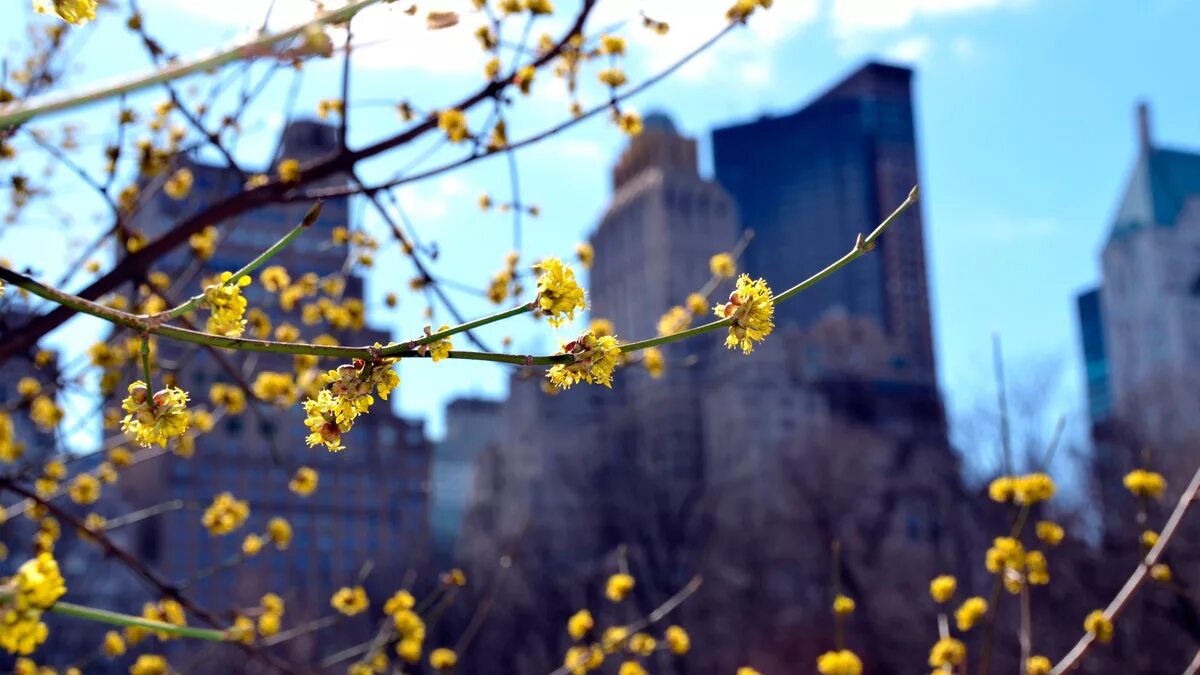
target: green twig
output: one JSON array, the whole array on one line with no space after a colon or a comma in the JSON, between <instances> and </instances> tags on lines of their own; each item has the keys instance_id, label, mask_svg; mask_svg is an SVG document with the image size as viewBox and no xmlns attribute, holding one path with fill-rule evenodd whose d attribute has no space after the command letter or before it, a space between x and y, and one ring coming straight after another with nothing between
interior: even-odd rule
<instances>
[{"instance_id":1,"label":"green twig","mask_svg":"<svg viewBox=\"0 0 1200 675\"><path fill-rule=\"evenodd\" d=\"M280 32L259 35L254 39L238 42L131 79L105 84L84 92L69 92L56 98L0 108L0 129L10 127L48 113L67 110L176 80L192 74L204 72L238 61L268 55L272 46L301 34L309 27L346 21L363 9L380 0L359 0L344 7L321 14L311 20Z\"/></svg>"},{"instance_id":2,"label":"green twig","mask_svg":"<svg viewBox=\"0 0 1200 675\"><path fill-rule=\"evenodd\" d=\"M43 298L77 312L92 315L114 324L184 342L245 351L307 355L338 358L372 360L383 358L424 356L415 348L444 339L453 335L531 311L536 305L528 303L400 344L380 348L332 346L303 343L279 342L238 337L227 337L165 325L155 316L137 315L113 309L50 287L0 265L0 278ZM904 202L865 238L861 236L850 251L835 262L774 298L776 304L783 302L814 285L874 248L876 239L918 200L918 190L915 186ZM572 361L573 356L566 354L528 356L466 351L450 351L448 358L477 361L486 361L528 366L548 366ZM682 340L730 325L733 319L721 319L680 332L622 345L621 351L627 353ZM286 245L283 240L275 246Z\"/></svg>"},{"instance_id":3,"label":"green twig","mask_svg":"<svg viewBox=\"0 0 1200 675\"><path fill-rule=\"evenodd\" d=\"M153 401L153 388L151 378L150 351L149 346L149 334L143 334L141 338L141 358L146 388L151 406L155 405Z\"/></svg>"},{"instance_id":4,"label":"green twig","mask_svg":"<svg viewBox=\"0 0 1200 675\"><path fill-rule=\"evenodd\" d=\"M138 627L181 637L193 638L214 641L226 641L228 637L225 631L176 625L90 607L64 602L59 602L51 607L49 611L60 614L113 625Z\"/></svg>"},{"instance_id":5,"label":"green twig","mask_svg":"<svg viewBox=\"0 0 1200 675\"><path fill-rule=\"evenodd\" d=\"M323 200L318 200L307 212L301 222L269 248L235 273L227 280L221 283L226 286L234 285L242 278L251 274L276 255L292 242L305 230L315 223L321 212L323 204ZM182 304L168 311L163 321L177 318L195 309L204 301L206 295L202 293L190 298Z\"/></svg>"}]
</instances>

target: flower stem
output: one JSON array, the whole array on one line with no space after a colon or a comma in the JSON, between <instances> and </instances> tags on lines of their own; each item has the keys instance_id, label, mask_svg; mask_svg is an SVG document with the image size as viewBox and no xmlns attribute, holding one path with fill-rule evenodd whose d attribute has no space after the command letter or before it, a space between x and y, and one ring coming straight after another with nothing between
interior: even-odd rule
<instances>
[{"instance_id":1,"label":"flower stem","mask_svg":"<svg viewBox=\"0 0 1200 675\"><path fill-rule=\"evenodd\" d=\"M239 337L220 336L163 324L163 320L185 313L192 300L169 312L152 316L132 314L110 308L39 283L33 279L0 266L0 278L45 299L81 313L92 315L114 324L184 342L234 350L368 360L380 357L422 357L415 348L463 332L531 311L535 304L527 303L401 344L381 348L330 346L307 343L279 342ZM872 249L875 242L918 198L918 188L914 187L904 202L866 237L860 237L851 251L827 267L774 298L776 305L809 288ZM546 366L569 362L574 358L568 354L533 356L464 351L450 351L449 358L530 366ZM628 353L679 341L728 326L733 320L726 318L679 332L622 345L621 352ZM240 271L239 275L248 274L285 246L304 227L303 223Z\"/></svg>"},{"instance_id":2,"label":"flower stem","mask_svg":"<svg viewBox=\"0 0 1200 675\"><path fill-rule=\"evenodd\" d=\"M144 334L141 339L141 357L146 387L147 391L152 393L154 390L152 385L151 376L150 354L149 345L149 334ZM153 406L153 397L150 396L151 404Z\"/></svg>"},{"instance_id":3,"label":"flower stem","mask_svg":"<svg viewBox=\"0 0 1200 675\"><path fill-rule=\"evenodd\" d=\"M317 200L305 215L301 222L269 248L236 272L227 280L221 284L225 286L234 285L242 278L251 274L281 251L293 241L305 230L315 223L319 216L323 205L323 200ZM202 303L206 295L202 293L190 298L185 302L167 312L166 320L175 319L193 310Z\"/></svg>"},{"instance_id":4,"label":"flower stem","mask_svg":"<svg viewBox=\"0 0 1200 675\"><path fill-rule=\"evenodd\" d=\"M67 110L176 80L192 74L208 71L227 64L260 56L269 56L272 46L301 34L310 26L347 21L360 11L379 0L358 0L338 9L321 14L311 20L276 33L262 34L253 39L238 42L132 79L104 84L91 90L70 92L55 98L23 105L8 106L0 110L0 129L8 128L44 114Z\"/></svg>"},{"instance_id":5,"label":"flower stem","mask_svg":"<svg viewBox=\"0 0 1200 675\"><path fill-rule=\"evenodd\" d=\"M176 625L90 607L59 601L48 610L63 615L114 625L139 627L178 636L213 641L226 641L228 637L225 631Z\"/></svg>"}]
</instances>

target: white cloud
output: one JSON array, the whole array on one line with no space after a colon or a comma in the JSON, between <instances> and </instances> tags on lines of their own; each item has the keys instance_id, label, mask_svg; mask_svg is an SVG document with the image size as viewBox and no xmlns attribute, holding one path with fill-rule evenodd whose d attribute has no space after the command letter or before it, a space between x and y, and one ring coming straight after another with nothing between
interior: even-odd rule
<instances>
[{"instance_id":1,"label":"white cloud","mask_svg":"<svg viewBox=\"0 0 1200 675\"><path fill-rule=\"evenodd\" d=\"M437 223L428 222L445 217L452 204L464 203L462 197L468 193L470 186L458 176L452 174L444 176L429 184L405 186L398 190L398 198L407 216L417 223L418 227L425 231Z\"/></svg>"},{"instance_id":2,"label":"white cloud","mask_svg":"<svg viewBox=\"0 0 1200 675\"><path fill-rule=\"evenodd\" d=\"M888 58L902 63L914 64L922 61L929 52L932 46L932 42L927 36L913 36L902 40L884 52Z\"/></svg>"},{"instance_id":3,"label":"white cloud","mask_svg":"<svg viewBox=\"0 0 1200 675\"><path fill-rule=\"evenodd\" d=\"M831 18L836 32L842 36L860 32L904 29L920 18L933 18L946 15L959 14L1025 5L1033 0L832 0Z\"/></svg>"}]
</instances>

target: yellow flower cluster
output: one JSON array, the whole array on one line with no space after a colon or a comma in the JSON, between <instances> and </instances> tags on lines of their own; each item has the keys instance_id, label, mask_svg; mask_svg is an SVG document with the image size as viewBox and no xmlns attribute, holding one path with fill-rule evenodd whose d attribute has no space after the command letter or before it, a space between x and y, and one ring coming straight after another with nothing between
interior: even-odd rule
<instances>
[{"instance_id":1,"label":"yellow flower cluster","mask_svg":"<svg viewBox=\"0 0 1200 675\"><path fill-rule=\"evenodd\" d=\"M44 552L20 566L15 575L1 584L7 597L0 606L0 625L4 626L0 634L0 646L10 653L29 654L47 639L48 629L41 619L42 612L52 606L66 591L65 581L61 575L56 561L50 553Z\"/></svg>"},{"instance_id":2,"label":"yellow flower cluster","mask_svg":"<svg viewBox=\"0 0 1200 675\"><path fill-rule=\"evenodd\" d=\"M190 418L187 408L188 393L176 387L167 387L158 391L151 398L144 383L138 380L128 386L128 396L122 401L122 408L126 413L121 423L122 430L141 446L146 447L156 443L161 447L165 447L169 439L182 436L187 430Z\"/></svg>"},{"instance_id":3,"label":"yellow flower cluster","mask_svg":"<svg viewBox=\"0 0 1200 675\"><path fill-rule=\"evenodd\" d=\"M399 639L396 648L397 655L406 662L413 664L419 662L423 649L426 631L424 622L421 618L413 609L415 605L415 599L409 591L403 589L398 591L385 603L384 612L392 617L394 627Z\"/></svg>"},{"instance_id":4,"label":"yellow flower cluster","mask_svg":"<svg viewBox=\"0 0 1200 675\"><path fill-rule=\"evenodd\" d=\"M620 356L620 348L615 338L611 336L596 337L590 330L563 346L563 353L572 355L573 359L571 363L554 365L547 371L547 377L551 384L561 389L568 389L575 384L584 381L590 384L600 384L611 388L612 376Z\"/></svg>"},{"instance_id":5,"label":"yellow flower cluster","mask_svg":"<svg viewBox=\"0 0 1200 675\"><path fill-rule=\"evenodd\" d=\"M431 667L436 670L443 670L453 668L457 663L458 659L457 655L453 650L446 648L439 648L434 650L430 655L429 662Z\"/></svg>"},{"instance_id":6,"label":"yellow flower cluster","mask_svg":"<svg viewBox=\"0 0 1200 675\"><path fill-rule=\"evenodd\" d=\"M69 497L74 503L82 505L89 505L94 503L100 498L101 486L100 481L95 477L90 474L85 473L81 473L74 478L68 491Z\"/></svg>"},{"instance_id":7,"label":"yellow flower cluster","mask_svg":"<svg viewBox=\"0 0 1200 675\"><path fill-rule=\"evenodd\" d=\"M1166 487L1166 482L1162 474L1142 469L1136 469L1127 474L1123 480L1125 487L1135 496L1142 498L1149 498L1158 499L1164 494Z\"/></svg>"},{"instance_id":8,"label":"yellow flower cluster","mask_svg":"<svg viewBox=\"0 0 1200 675\"><path fill-rule=\"evenodd\" d=\"M719 317L733 320L725 344L730 349L740 347L744 354L751 354L753 347L753 343L762 341L773 329L774 300L771 290L763 279L753 280L744 273L737 280L735 290L730 294L728 303L714 306L714 313Z\"/></svg>"},{"instance_id":9,"label":"yellow flower cluster","mask_svg":"<svg viewBox=\"0 0 1200 675\"><path fill-rule=\"evenodd\" d=\"M663 375L665 364L665 358L662 350L657 347L650 347L642 351L642 364L652 378L658 379Z\"/></svg>"},{"instance_id":10,"label":"yellow flower cluster","mask_svg":"<svg viewBox=\"0 0 1200 675\"><path fill-rule=\"evenodd\" d=\"M301 178L301 167L299 161L292 158L285 158L278 164L277 171L281 181L285 183L298 183Z\"/></svg>"},{"instance_id":11,"label":"yellow flower cluster","mask_svg":"<svg viewBox=\"0 0 1200 675\"><path fill-rule=\"evenodd\" d=\"M303 404L307 417L305 423L310 432L306 440L309 446L324 444L332 453L344 449L340 442L341 434L350 430L357 416L368 411L374 400L373 392L386 401L391 392L399 383L399 378L392 366L396 359L383 359L373 364L356 358L351 364L345 364L327 372L322 379L328 387L320 391L316 398L311 398Z\"/></svg>"},{"instance_id":12,"label":"yellow flower cluster","mask_svg":"<svg viewBox=\"0 0 1200 675\"><path fill-rule=\"evenodd\" d=\"M624 573L619 573L610 576L606 584L606 595L609 600L615 603L624 600L632 591L635 586L635 580L631 575Z\"/></svg>"},{"instance_id":13,"label":"yellow flower cluster","mask_svg":"<svg viewBox=\"0 0 1200 675\"><path fill-rule=\"evenodd\" d=\"M189 246L194 256L201 260L206 260L212 257L216 250L217 229L212 225L204 227L200 232L190 235L188 240Z\"/></svg>"},{"instance_id":14,"label":"yellow flower cluster","mask_svg":"<svg viewBox=\"0 0 1200 675\"><path fill-rule=\"evenodd\" d=\"M62 420L64 413L50 396L40 395L32 400L30 407L30 419L43 431L52 431Z\"/></svg>"},{"instance_id":15,"label":"yellow flower cluster","mask_svg":"<svg viewBox=\"0 0 1200 675\"><path fill-rule=\"evenodd\" d=\"M304 497L311 495L317 488L319 477L317 471L307 466L304 466L299 468L289 482L289 490L298 495Z\"/></svg>"},{"instance_id":16,"label":"yellow flower cluster","mask_svg":"<svg viewBox=\"0 0 1200 675\"><path fill-rule=\"evenodd\" d=\"M537 282L537 306L540 312L548 317L551 325L557 327L574 318L577 310L582 311L586 307L584 290L577 283L573 270L558 259L550 257L534 265L534 269L541 272Z\"/></svg>"},{"instance_id":17,"label":"yellow flower cluster","mask_svg":"<svg viewBox=\"0 0 1200 675\"><path fill-rule=\"evenodd\" d=\"M572 639L578 641L582 639L593 629L595 624L592 614L587 609L582 609L571 616L568 620L567 627L568 633Z\"/></svg>"},{"instance_id":18,"label":"yellow flower cluster","mask_svg":"<svg viewBox=\"0 0 1200 675\"><path fill-rule=\"evenodd\" d=\"M24 453L25 445L16 439L15 428L11 416L6 412L0 410L0 461L7 462L13 462L19 459Z\"/></svg>"},{"instance_id":19,"label":"yellow flower cluster","mask_svg":"<svg viewBox=\"0 0 1200 675\"><path fill-rule=\"evenodd\" d=\"M231 337L241 336L247 322L243 318L248 303L241 293L241 288L251 284L250 276L241 276L236 282L230 283L233 275L230 271L221 272L218 283L207 285L204 290L205 304L213 311L207 322L207 331L213 334Z\"/></svg>"},{"instance_id":20,"label":"yellow flower cluster","mask_svg":"<svg viewBox=\"0 0 1200 675\"><path fill-rule=\"evenodd\" d=\"M1014 594L1020 590L1020 581L1026 565L1026 557L1024 548L1021 542L1011 537L996 537L993 542L993 546L986 551L985 564L988 571L994 574L1002 574L1005 587Z\"/></svg>"},{"instance_id":21,"label":"yellow flower cluster","mask_svg":"<svg viewBox=\"0 0 1200 675\"><path fill-rule=\"evenodd\" d=\"M768 9L773 5L773 0L735 0L734 4L727 10L726 15L727 20L734 22L745 21L758 8Z\"/></svg>"},{"instance_id":22,"label":"yellow flower cluster","mask_svg":"<svg viewBox=\"0 0 1200 675\"><path fill-rule=\"evenodd\" d=\"M862 675L862 663L858 656L849 650L843 649L822 653L817 660L817 670L820 675Z\"/></svg>"},{"instance_id":23,"label":"yellow flower cluster","mask_svg":"<svg viewBox=\"0 0 1200 675\"><path fill-rule=\"evenodd\" d=\"M731 254L723 252L712 256L709 261L711 273L717 277L726 279L734 276L736 272L736 264Z\"/></svg>"},{"instance_id":24,"label":"yellow flower cluster","mask_svg":"<svg viewBox=\"0 0 1200 675\"><path fill-rule=\"evenodd\" d=\"M362 585L352 587L341 587L331 598L331 604L334 609L347 616L353 616L366 610L369 605L369 600Z\"/></svg>"},{"instance_id":25,"label":"yellow flower cluster","mask_svg":"<svg viewBox=\"0 0 1200 675\"><path fill-rule=\"evenodd\" d=\"M597 643L589 646L577 645L570 647L565 656L563 664L567 667L572 675L583 675L588 672L599 669L603 664L605 656L604 651Z\"/></svg>"},{"instance_id":26,"label":"yellow flower cluster","mask_svg":"<svg viewBox=\"0 0 1200 675\"><path fill-rule=\"evenodd\" d=\"M436 341L418 346L417 351L423 356L428 354L434 363L444 359L448 358L453 346L450 338L446 337ZM425 337L428 337L434 334L429 325L424 327ZM443 324L438 328L437 333L440 333L449 329L448 325Z\"/></svg>"},{"instance_id":27,"label":"yellow flower cluster","mask_svg":"<svg viewBox=\"0 0 1200 675\"><path fill-rule=\"evenodd\" d=\"M840 616L845 616L854 612L856 608L856 602L851 598L842 594L838 594L835 598L832 607L834 614Z\"/></svg>"},{"instance_id":28,"label":"yellow flower cluster","mask_svg":"<svg viewBox=\"0 0 1200 675\"><path fill-rule=\"evenodd\" d=\"M289 522L285 519L281 517L273 517L268 521L267 530L268 537L274 544L278 550L285 550L290 544L293 535L293 531Z\"/></svg>"},{"instance_id":29,"label":"yellow flower cluster","mask_svg":"<svg viewBox=\"0 0 1200 675\"><path fill-rule=\"evenodd\" d=\"M438 128L444 132L452 143L459 143L465 140L470 136L470 132L467 123L465 114L461 111L456 109L451 109L438 112Z\"/></svg>"},{"instance_id":30,"label":"yellow flower cluster","mask_svg":"<svg viewBox=\"0 0 1200 675\"><path fill-rule=\"evenodd\" d=\"M685 655L690 649L690 638L685 629L677 625L671 625L666 630L664 634L664 641L671 652L676 655Z\"/></svg>"},{"instance_id":31,"label":"yellow flower cluster","mask_svg":"<svg viewBox=\"0 0 1200 675\"><path fill-rule=\"evenodd\" d=\"M965 660L966 650L964 644L959 640L947 637L939 640L930 651L928 662L931 667L937 668L947 666L958 666Z\"/></svg>"},{"instance_id":32,"label":"yellow flower cluster","mask_svg":"<svg viewBox=\"0 0 1200 675\"><path fill-rule=\"evenodd\" d=\"M178 200L186 198L190 192L194 181L194 177L191 171L186 168L180 168L169 177L163 185L163 189L166 194L173 199Z\"/></svg>"},{"instance_id":33,"label":"yellow flower cluster","mask_svg":"<svg viewBox=\"0 0 1200 675\"><path fill-rule=\"evenodd\" d=\"M1046 656L1036 655L1028 658L1025 665L1025 675L1049 675L1052 669L1052 663Z\"/></svg>"},{"instance_id":34,"label":"yellow flower cluster","mask_svg":"<svg viewBox=\"0 0 1200 675\"><path fill-rule=\"evenodd\" d=\"M1084 630L1094 634L1097 641L1103 644L1109 643L1113 637L1114 629L1113 623L1102 610L1095 610L1086 616L1083 624Z\"/></svg>"},{"instance_id":35,"label":"yellow flower cluster","mask_svg":"<svg viewBox=\"0 0 1200 675\"><path fill-rule=\"evenodd\" d=\"M290 406L296 402L299 394L294 375L286 372L260 371L257 375L252 388L255 396L260 400L279 406Z\"/></svg>"},{"instance_id":36,"label":"yellow flower cluster","mask_svg":"<svg viewBox=\"0 0 1200 675\"><path fill-rule=\"evenodd\" d=\"M586 269L590 269L594 261L594 247L588 242L582 242L577 244L575 248L576 256L580 264Z\"/></svg>"},{"instance_id":37,"label":"yellow flower cluster","mask_svg":"<svg viewBox=\"0 0 1200 675\"><path fill-rule=\"evenodd\" d=\"M976 623L988 612L988 604L982 597L974 596L965 601L955 612L956 625L960 631L966 632L972 629Z\"/></svg>"},{"instance_id":38,"label":"yellow flower cluster","mask_svg":"<svg viewBox=\"0 0 1200 675\"><path fill-rule=\"evenodd\" d=\"M48 9L52 9L53 13L64 21L76 25L81 25L96 19L97 0L53 0L48 8L45 0L40 0L34 4L37 13L46 13Z\"/></svg>"},{"instance_id":39,"label":"yellow flower cluster","mask_svg":"<svg viewBox=\"0 0 1200 675\"><path fill-rule=\"evenodd\" d=\"M187 626L186 616L181 605L174 600L164 599L156 603L148 602L143 605L142 617L148 620L182 626ZM152 632L161 642L177 638L173 635L162 631L155 631L135 626L126 626L125 631L125 638L131 644L136 644Z\"/></svg>"},{"instance_id":40,"label":"yellow flower cluster","mask_svg":"<svg viewBox=\"0 0 1200 675\"><path fill-rule=\"evenodd\" d=\"M1065 534L1064 529L1059 525L1050 521L1040 521L1036 524L1035 531L1038 539L1051 546L1057 546L1062 540Z\"/></svg>"},{"instance_id":41,"label":"yellow flower cluster","mask_svg":"<svg viewBox=\"0 0 1200 675\"><path fill-rule=\"evenodd\" d=\"M170 675L171 669L167 661L163 656L154 654L141 654L129 669L130 675Z\"/></svg>"},{"instance_id":42,"label":"yellow flower cluster","mask_svg":"<svg viewBox=\"0 0 1200 675\"><path fill-rule=\"evenodd\" d=\"M1050 499L1056 491L1056 486L1052 478L1044 473L1039 472L1018 476L1002 476L995 479L990 483L988 489L989 497L994 501L1001 503L1012 502L1019 505L1033 505Z\"/></svg>"},{"instance_id":43,"label":"yellow flower cluster","mask_svg":"<svg viewBox=\"0 0 1200 675\"><path fill-rule=\"evenodd\" d=\"M661 336L671 335L685 330L690 326L692 318L692 313L687 309L682 306L676 305L668 309L660 318L656 326L658 335Z\"/></svg>"},{"instance_id":44,"label":"yellow flower cluster","mask_svg":"<svg viewBox=\"0 0 1200 675\"><path fill-rule=\"evenodd\" d=\"M210 506L206 509L202 517L202 523L209 531L211 535L222 535L230 533L240 527L248 517L250 512L249 507L246 501L236 499L230 492L224 492L217 495Z\"/></svg>"},{"instance_id":45,"label":"yellow flower cluster","mask_svg":"<svg viewBox=\"0 0 1200 675\"><path fill-rule=\"evenodd\" d=\"M285 612L285 604L282 598L274 593L268 593L262 596L260 603L262 611L258 620L258 633L265 637L278 633L282 617Z\"/></svg>"},{"instance_id":46,"label":"yellow flower cluster","mask_svg":"<svg viewBox=\"0 0 1200 675\"><path fill-rule=\"evenodd\" d=\"M957 582L954 576L946 575L941 575L932 580L930 587L930 593L935 602L940 604L944 604L950 600L956 592L957 586Z\"/></svg>"}]
</instances>

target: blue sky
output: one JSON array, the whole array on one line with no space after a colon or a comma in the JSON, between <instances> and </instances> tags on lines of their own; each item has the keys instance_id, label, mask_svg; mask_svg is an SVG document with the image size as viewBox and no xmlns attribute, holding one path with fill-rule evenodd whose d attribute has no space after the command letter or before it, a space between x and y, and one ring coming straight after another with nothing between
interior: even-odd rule
<instances>
[{"instance_id":1,"label":"blue sky","mask_svg":"<svg viewBox=\"0 0 1200 675\"><path fill-rule=\"evenodd\" d=\"M1046 424L1067 413L1076 432L1082 431L1082 398L1072 301L1075 293L1096 281L1098 250L1136 150L1132 107L1143 98L1152 104L1155 137L1161 144L1200 148L1200 92L1195 86L1194 37L1200 26L1200 5L1182 0L1101 3L1094 0L776 0L776 6L674 77L631 101L638 110L666 109L685 133L699 137L705 166L710 128L761 114L793 110L869 57L910 64L917 68L916 101L930 277L941 384L952 412L968 411L993 398L990 334L999 331L1017 389L1037 380L1055 383L1037 409ZM387 104L406 97L426 109L447 103L479 83L482 58L471 45L470 24L431 34L397 11L405 2L355 23L361 61L352 83L352 144L392 134L399 125ZM625 141L601 116L519 154L521 190L543 213L525 224L524 260L549 255L567 257L598 221L609 194L609 170ZM510 187L504 161L494 160L402 189L400 198L423 240L439 242L438 274L482 287L512 246L508 216L479 213L475 198L486 191L504 200ZM636 82L718 28L725 2L602 0L598 28L645 11L674 25L665 39L649 35L635 21L621 29L630 39L631 80ZM149 31L184 54L232 37L249 22L259 21L261 0L157 1L142 3ZM424 417L440 432L440 408L448 399L461 394L502 395L505 370L473 363L421 363L402 368L399 404L404 413ZM79 225L68 232L48 208L32 212L18 225L0 227L0 256L56 273L55 264L40 256L48 239L71 251L99 228L98 206L73 212ZM147 60L115 16L80 38L80 66L69 78L75 84L145 69ZM387 290L405 287L410 268L395 252L388 252L368 281L372 321L403 339L421 332L423 301L405 296L399 309L388 311L379 301ZM282 108L290 79L284 76L266 93L269 104L253 109L237 154L250 164L265 162L286 112ZM519 102L509 135L517 139L565 117L566 99L549 77L535 83L533 96ZM318 99L340 93L336 62L306 65L294 115L310 116ZM522 320L486 333L493 343L509 333L520 351L547 350L555 339L546 326ZM19 0L0 8L0 36L9 54L18 54L26 5ZM373 160L364 173L379 179L411 164L423 147ZM74 116L94 134L105 130L111 105ZM281 24L304 17L308 2L280 0L275 19ZM54 336L63 345L97 329L84 320ZM462 308L471 315L487 313L490 306L463 295ZM382 235L376 215L365 212L365 225ZM424 167L455 156L442 149ZM151 91L139 100L155 102L163 95ZM570 11L576 3L559 0L560 12ZM68 118L47 119L52 127Z\"/></svg>"}]
</instances>

